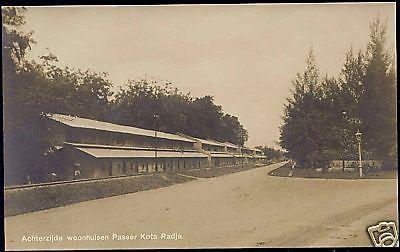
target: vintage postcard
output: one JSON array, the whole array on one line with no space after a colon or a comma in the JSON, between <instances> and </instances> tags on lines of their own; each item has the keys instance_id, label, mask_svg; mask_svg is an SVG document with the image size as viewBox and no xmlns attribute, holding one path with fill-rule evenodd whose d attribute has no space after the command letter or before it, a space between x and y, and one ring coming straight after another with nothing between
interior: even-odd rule
<instances>
[{"instance_id":1,"label":"vintage postcard","mask_svg":"<svg viewBox=\"0 0 400 252\"><path fill-rule=\"evenodd\" d=\"M334 4L277 4L74 6L2 6L2 66L4 161L4 224L6 250L190 248L228 248L391 247L398 246L397 64L395 3L338 3Z\"/></svg>"}]
</instances>

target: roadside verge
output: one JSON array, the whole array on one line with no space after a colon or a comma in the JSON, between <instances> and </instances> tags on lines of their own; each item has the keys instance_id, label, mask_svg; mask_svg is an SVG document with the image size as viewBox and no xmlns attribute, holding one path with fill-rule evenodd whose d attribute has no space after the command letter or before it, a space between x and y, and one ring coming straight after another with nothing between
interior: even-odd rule
<instances>
[{"instance_id":1,"label":"roadside verge","mask_svg":"<svg viewBox=\"0 0 400 252\"><path fill-rule=\"evenodd\" d=\"M53 208L90 200L120 195L169 186L180 183L184 183L192 180L194 178L184 177L174 173L162 173L149 175L114 178L103 180L88 181L72 183L45 185L40 185L32 187L4 189L4 216L12 216L30 212Z\"/></svg>"}]
</instances>

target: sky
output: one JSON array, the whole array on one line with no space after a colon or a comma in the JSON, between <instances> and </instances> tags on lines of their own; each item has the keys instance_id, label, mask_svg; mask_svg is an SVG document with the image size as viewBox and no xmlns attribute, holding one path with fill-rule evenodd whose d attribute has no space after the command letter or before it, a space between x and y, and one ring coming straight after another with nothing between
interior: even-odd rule
<instances>
[{"instance_id":1,"label":"sky","mask_svg":"<svg viewBox=\"0 0 400 252\"><path fill-rule=\"evenodd\" d=\"M213 95L216 104L221 105L226 113L237 116L249 134L248 146L264 145L273 147L277 146L284 105L291 92L292 82L297 72L303 72L305 68L305 58L312 47L321 75L330 75L337 76L343 64L346 52L352 47L355 51L366 48L369 38L369 24L379 16L387 25L387 44L389 49L395 52L395 4L391 3L381 4L295 4L215 5L142 6L30 7L26 13L25 31L34 31L33 37L37 42L28 56L35 59L50 52L57 56L61 65L109 73L109 77L116 85L115 90L124 85L128 79L150 78L161 81L169 81L184 92L189 92L194 96Z\"/></svg>"}]
</instances>

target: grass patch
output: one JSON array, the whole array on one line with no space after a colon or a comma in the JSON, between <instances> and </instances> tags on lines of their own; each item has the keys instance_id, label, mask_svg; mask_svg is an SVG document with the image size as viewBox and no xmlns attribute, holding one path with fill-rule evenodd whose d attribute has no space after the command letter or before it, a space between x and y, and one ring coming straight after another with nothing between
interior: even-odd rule
<instances>
[{"instance_id":1,"label":"grass patch","mask_svg":"<svg viewBox=\"0 0 400 252\"><path fill-rule=\"evenodd\" d=\"M294 168L292 177L305 178L313 178L336 179L359 179L359 174L358 170L350 172L351 171L336 171L326 172L316 171L315 169L307 168L303 169L299 168ZM392 179L397 178L397 170L372 170L364 173L363 179ZM291 166L290 164L286 164L268 173L272 176L288 177L290 170Z\"/></svg>"},{"instance_id":2,"label":"grass patch","mask_svg":"<svg viewBox=\"0 0 400 252\"><path fill-rule=\"evenodd\" d=\"M179 175L176 173L172 173L173 172L169 173L165 173L164 176L174 184L184 183L190 181L195 180L195 178L192 178Z\"/></svg>"},{"instance_id":3,"label":"grass patch","mask_svg":"<svg viewBox=\"0 0 400 252\"><path fill-rule=\"evenodd\" d=\"M249 165L238 166L220 167L215 167L206 169L192 170L181 171L180 173L182 174L200 178L210 178L224 175L242 171L248 170L259 167L260 165L251 164ZM263 166L266 164L262 165Z\"/></svg>"},{"instance_id":4,"label":"grass patch","mask_svg":"<svg viewBox=\"0 0 400 252\"><path fill-rule=\"evenodd\" d=\"M11 216L45 209L63 206L84 201L114 196L146 190L169 186L178 183L184 183L193 179L173 174L165 173L167 180L159 174L148 175L144 176L135 176L104 180L88 181L75 183L48 185L35 187L8 189L4 191L4 216Z\"/></svg>"}]
</instances>

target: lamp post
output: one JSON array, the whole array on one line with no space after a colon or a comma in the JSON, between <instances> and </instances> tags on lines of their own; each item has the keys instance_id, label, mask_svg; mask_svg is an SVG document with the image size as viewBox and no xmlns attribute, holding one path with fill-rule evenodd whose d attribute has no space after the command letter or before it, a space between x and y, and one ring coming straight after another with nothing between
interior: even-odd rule
<instances>
[{"instance_id":1,"label":"lamp post","mask_svg":"<svg viewBox=\"0 0 400 252\"><path fill-rule=\"evenodd\" d=\"M357 132L355 134L356 138L358 142L358 146L359 158L359 171L360 179L363 175L362 168L362 164L361 147L361 138L362 134L358 129Z\"/></svg>"},{"instance_id":2,"label":"lamp post","mask_svg":"<svg viewBox=\"0 0 400 252\"><path fill-rule=\"evenodd\" d=\"M344 117L343 132L343 146L342 163L342 169L344 173L345 169L345 161L346 145L345 141L346 137L346 132L345 128L346 124L345 123L347 120L347 113L346 111L342 111L343 119Z\"/></svg>"},{"instance_id":3,"label":"lamp post","mask_svg":"<svg viewBox=\"0 0 400 252\"><path fill-rule=\"evenodd\" d=\"M47 179L48 175L47 177L48 169L48 161L47 156L48 158L47 154L48 156L47 150L44 154L44 162L45 160L44 167L45 172L44 177L44 182L48 182ZM29 181L30 181L30 177L28 174L29 179L28 177L28 184L30 184Z\"/></svg>"},{"instance_id":4,"label":"lamp post","mask_svg":"<svg viewBox=\"0 0 400 252\"><path fill-rule=\"evenodd\" d=\"M158 171L157 156L157 138L158 122L158 114L154 114L155 127L154 131L155 129L155 167L156 171Z\"/></svg>"}]
</instances>

